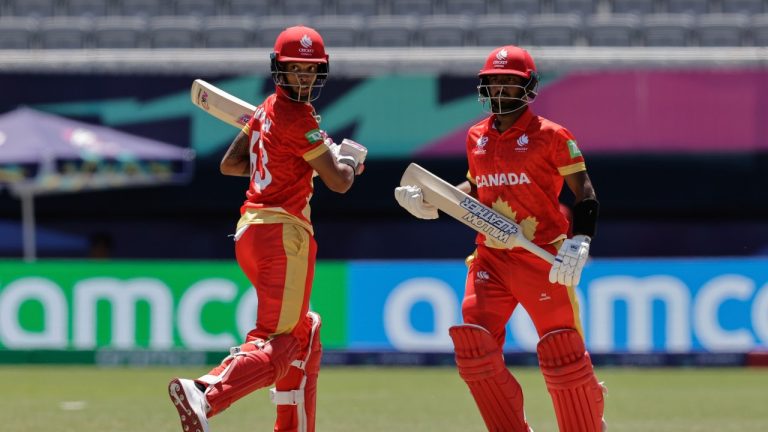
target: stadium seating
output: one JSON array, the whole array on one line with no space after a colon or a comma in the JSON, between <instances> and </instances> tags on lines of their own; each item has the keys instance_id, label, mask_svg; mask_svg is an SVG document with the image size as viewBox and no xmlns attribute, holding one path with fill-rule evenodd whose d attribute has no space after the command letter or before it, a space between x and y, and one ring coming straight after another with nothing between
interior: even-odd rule
<instances>
[{"instance_id":1,"label":"stadium seating","mask_svg":"<svg viewBox=\"0 0 768 432\"><path fill-rule=\"evenodd\" d=\"M365 32L367 37L367 45L374 47L385 47L408 46L412 45L418 24L418 18L411 16L380 15L368 19Z\"/></svg>"},{"instance_id":2,"label":"stadium seating","mask_svg":"<svg viewBox=\"0 0 768 432\"><path fill-rule=\"evenodd\" d=\"M92 19L85 17L46 17L41 20L39 30L39 43L42 48L53 49L79 49L88 47L89 36L91 32L93 24Z\"/></svg>"},{"instance_id":3,"label":"stadium seating","mask_svg":"<svg viewBox=\"0 0 768 432\"><path fill-rule=\"evenodd\" d=\"M749 27L749 16L742 14L703 14L698 16L697 22L695 28L696 37L700 46L741 46L747 44L747 31Z\"/></svg>"},{"instance_id":4,"label":"stadium seating","mask_svg":"<svg viewBox=\"0 0 768 432\"><path fill-rule=\"evenodd\" d=\"M541 2L537 0L500 0L499 11L503 14L514 14L533 15L541 13Z\"/></svg>"},{"instance_id":5,"label":"stadium seating","mask_svg":"<svg viewBox=\"0 0 768 432\"><path fill-rule=\"evenodd\" d=\"M650 14L656 12L655 0L612 0L612 12L619 14Z\"/></svg>"},{"instance_id":6,"label":"stadium seating","mask_svg":"<svg viewBox=\"0 0 768 432\"><path fill-rule=\"evenodd\" d=\"M34 38L37 31L38 23L37 19L29 17L0 17L0 49L29 49L34 47Z\"/></svg>"},{"instance_id":7,"label":"stadium seating","mask_svg":"<svg viewBox=\"0 0 768 432\"><path fill-rule=\"evenodd\" d=\"M150 46L153 48L194 48L200 46L200 36L201 22L197 17L187 16L161 16L151 18L149 25L149 34Z\"/></svg>"},{"instance_id":8,"label":"stadium seating","mask_svg":"<svg viewBox=\"0 0 768 432\"><path fill-rule=\"evenodd\" d=\"M577 44L582 21L580 16L576 14L544 14L530 17L526 33L525 43L536 46L568 46Z\"/></svg>"},{"instance_id":9,"label":"stadium seating","mask_svg":"<svg viewBox=\"0 0 768 432\"><path fill-rule=\"evenodd\" d=\"M219 16L208 19L205 23L203 30L203 45L207 48L238 48L254 46L255 42L255 34L256 22L254 18L246 15L244 16Z\"/></svg>"},{"instance_id":10,"label":"stadium seating","mask_svg":"<svg viewBox=\"0 0 768 432\"><path fill-rule=\"evenodd\" d=\"M47 17L52 16L57 12L56 7L56 0L8 0L7 8L9 16L24 16Z\"/></svg>"},{"instance_id":11,"label":"stadium seating","mask_svg":"<svg viewBox=\"0 0 768 432\"><path fill-rule=\"evenodd\" d=\"M752 22L751 26L753 42L755 46L768 47L768 14L760 14L752 17Z\"/></svg>"},{"instance_id":12,"label":"stadium seating","mask_svg":"<svg viewBox=\"0 0 768 432\"><path fill-rule=\"evenodd\" d=\"M93 44L95 48L144 48L147 44L147 21L142 17L108 17L108 18L97 20L94 25L93 32Z\"/></svg>"},{"instance_id":13,"label":"stadium seating","mask_svg":"<svg viewBox=\"0 0 768 432\"><path fill-rule=\"evenodd\" d=\"M349 16L330 15L326 16L315 17L310 24L322 35L324 41L327 46L342 47L353 47L359 45L361 42L364 25L364 18L355 15Z\"/></svg>"},{"instance_id":14,"label":"stadium seating","mask_svg":"<svg viewBox=\"0 0 768 432\"><path fill-rule=\"evenodd\" d=\"M693 15L683 14L653 14L644 16L642 27L644 35L644 45L659 47L687 46L691 43L692 37L692 31L695 21Z\"/></svg>"},{"instance_id":15,"label":"stadium seating","mask_svg":"<svg viewBox=\"0 0 768 432\"><path fill-rule=\"evenodd\" d=\"M12 17L33 17L52 24L49 18L70 17L93 18L93 32L72 29L71 34L83 34L82 38L66 39L77 46L75 39L81 39L85 47L139 48L163 45L225 47L248 46L271 46L277 34L286 27L299 24L323 26L323 34L330 46L491 46L512 42L544 46L728 46L764 45L762 14L768 13L768 0L279 0L0 0L0 16L5 17L2 30L8 39L0 42L2 46L40 48L58 45L42 34L54 30L22 20L18 25L10 24ZM159 17L183 27L195 21L200 28L156 29ZM152 25L142 24L130 17L141 17Z\"/></svg>"},{"instance_id":16,"label":"stadium seating","mask_svg":"<svg viewBox=\"0 0 768 432\"><path fill-rule=\"evenodd\" d=\"M585 35L588 45L593 46L633 46L639 44L639 39L638 30L640 26L640 18L632 14L609 14L605 15L594 15L588 18L585 27Z\"/></svg>"},{"instance_id":17,"label":"stadium seating","mask_svg":"<svg viewBox=\"0 0 768 432\"><path fill-rule=\"evenodd\" d=\"M435 15L424 17L421 21L419 28L419 36L417 39L417 43L422 46L438 47L451 46L462 46L467 45L469 40L471 27L471 20L463 16L447 15Z\"/></svg>"},{"instance_id":18,"label":"stadium seating","mask_svg":"<svg viewBox=\"0 0 768 432\"><path fill-rule=\"evenodd\" d=\"M67 0L65 3L65 14L71 16L97 16L99 17L108 15L110 11L110 0Z\"/></svg>"},{"instance_id":19,"label":"stadium seating","mask_svg":"<svg viewBox=\"0 0 768 432\"><path fill-rule=\"evenodd\" d=\"M488 15L479 17L475 20L475 29L474 36L476 45L481 46L495 47L510 44L522 44L527 22L525 15Z\"/></svg>"}]
</instances>

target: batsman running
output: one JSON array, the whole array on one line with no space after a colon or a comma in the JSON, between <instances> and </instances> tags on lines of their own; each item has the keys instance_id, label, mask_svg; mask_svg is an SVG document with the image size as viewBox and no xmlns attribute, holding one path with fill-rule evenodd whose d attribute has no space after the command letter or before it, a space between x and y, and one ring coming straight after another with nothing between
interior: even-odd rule
<instances>
[{"instance_id":1,"label":"batsman running","mask_svg":"<svg viewBox=\"0 0 768 432\"><path fill-rule=\"evenodd\" d=\"M310 27L297 26L286 29L277 37L271 59L271 74L277 90L263 101L226 151L220 166L223 175L249 177L249 185L234 236L237 262L256 290L258 301L255 328L248 333L243 344L233 348L221 364L196 380L175 378L169 384L169 396L177 409L184 432L208 432L208 418L219 414L236 401L254 391L275 384L269 394L278 411L274 431L314 432L315 428L315 406L318 375L322 352L320 341L321 316L308 310L317 249L313 234L309 202L313 192L313 176L315 172L328 188L344 194L364 168L366 148L348 139L337 145L319 128L319 117L310 103L316 99L328 76L329 62L321 35Z\"/></svg>"},{"instance_id":2,"label":"batsman running","mask_svg":"<svg viewBox=\"0 0 768 432\"><path fill-rule=\"evenodd\" d=\"M492 50L479 74L479 100L491 115L470 128L467 135L468 180L457 187L521 225L525 237L556 256L552 265L520 247L508 249L479 233L476 239L476 251L467 259L468 271L462 308L463 324L450 328L459 374L468 386L489 431L532 432L525 415L522 388L505 365L502 348L505 338L505 326L517 306L521 305L529 314L539 336L537 351L541 371L552 399L560 432L597 432L605 429L603 385L596 379L589 355L586 351L574 289L577 285L589 253L590 241L594 237L599 206L583 157L572 134L566 128L533 113L529 105L536 97L539 78L533 59L526 50L510 45ZM419 219L438 218L437 208L423 200L421 189L413 184L395 188L395 197L399 204ZM569 222L559 209L559 196L565 182L576 197L573 207L573 238L567 238Z\"/></svg>"}]
</instances>

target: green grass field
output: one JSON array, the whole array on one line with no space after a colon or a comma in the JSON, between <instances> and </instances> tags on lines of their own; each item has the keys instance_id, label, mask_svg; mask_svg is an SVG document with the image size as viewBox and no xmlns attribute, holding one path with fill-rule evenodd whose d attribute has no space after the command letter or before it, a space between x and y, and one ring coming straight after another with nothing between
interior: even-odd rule
<instances>
[{"instance_id":1,"label":"green grass field","mask_svg":"<svg viewBox=\"0 0 768 432\"><path fill-rule=\"evenodd\" d=\"M0 430L10 432L50 431L69 432L140 431L180 431L176 412L166 394L166 384L174 376L196 377L208 369L67 367L63 366L1 366ZM605 413L611 431L677 432L686 431L751 432L768 431L768 369L603 369L597 371L609 388ZM383 431L483 431L484 427L466 387L452 368L397 368L327 367L321 372L318 401L318 432ZM269 402L266 390L259 390L238 402L211 422L211 432L270 431L273 423L273 407ZM537 432L557 431L550 400L537 369L512 369L525 390L527 417Z\"/></svg>"}]
</instances>

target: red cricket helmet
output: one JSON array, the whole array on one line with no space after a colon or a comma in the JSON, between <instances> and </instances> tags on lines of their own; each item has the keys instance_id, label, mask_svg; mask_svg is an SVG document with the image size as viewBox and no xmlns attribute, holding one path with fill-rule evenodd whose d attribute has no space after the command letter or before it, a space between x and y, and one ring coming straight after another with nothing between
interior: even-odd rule
<instances>
[{"instance_id":1,"label":"red cricket helmet","mask_svg":"<svg viewBox=\"0 0 768 432\"><path fill-rule=\"evenodd\" d=\"M539 78L533 58L525 49L512 45L507 45L495 49L490 53L478 75L480 82L478 86L478 99L484 107L487 112L498 114L507 114L518 110L526 106L536 98ZM514 75L524 78L525 82L510 87L518 87L522 89L522 93L516 97L503 96L500 92L499 96L491 96L488 75Z\"/></svg>"},{"instance_id":2,"label":"red cricket helmet","mask_svg":"<svg viewBox=\"0 0 768 432\"><path fill-rule=\"evenodd\" d=\"M530 78L532 73L536 73L536 67L532 57L527 50L521 48L513 45L498 47L489 54L483 67L477 75L481 77L485 75L498 74L512 74L526 78Z\"/></svg>"},{"instance_id":3,"label":"red cricket helmet","mask_svg":"<svg viewBox=\"0 0 768 432\"><path fill-rule=\"evenodd\" d=\"M323 40L320 34L315 30L309 27L303 26L295 26L287 28L280 33L275 41L274 52L276 61L281 62L303 62L328 64L328 56L325 52L325 48Z\"/></svg>"},{"instance_id":4,"label":"red cricket helmet","mask_svg":"<svg viewBox=\"0 0 768 432\"><path fill-rule=\"evenodd\" d=\"M287 28L280 33L276 39L273 51L270 55L272 77L275 84L287 91L288 97L294 100L304 102L311 102L319 97L320 91L324 85L328 75L329 65L329 57L326 53L322 37L316 30L305 26L296 26ZM312 90L307 98L299 97L294 86L288 85L282 75L286 73L282 65L289 62L317 63L317 71L316 78L312 86Z\"/></svg>"}]
</instances>

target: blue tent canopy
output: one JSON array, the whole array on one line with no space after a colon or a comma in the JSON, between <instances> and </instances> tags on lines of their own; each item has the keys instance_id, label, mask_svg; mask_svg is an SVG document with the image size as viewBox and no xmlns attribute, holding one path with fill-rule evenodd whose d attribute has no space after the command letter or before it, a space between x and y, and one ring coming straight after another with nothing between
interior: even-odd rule
<instances>
[{"instance_id":1,"label":"blue tent canopy","mask_svg":"<svg viewBox=\"0 0 768 432\"><path fill-rule=\"evenodd\" d=\"M192 178L194 155L193 150L129 134L109 128L84 123L23 107L0 116L0 186L4 186L22 200L22 211L24 230L24 257L29 260L35 260L34 215L34 196L43 194L68 193L124 187L141 187L188 182Z\"/></svg>"}]
</instances>

